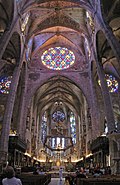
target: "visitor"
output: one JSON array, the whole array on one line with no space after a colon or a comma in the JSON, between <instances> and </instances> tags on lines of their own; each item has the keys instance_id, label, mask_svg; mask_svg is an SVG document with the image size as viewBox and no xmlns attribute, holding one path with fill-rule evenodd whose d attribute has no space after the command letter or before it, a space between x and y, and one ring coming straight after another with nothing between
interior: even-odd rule
<instances>
[{"instance_id":1,"label":"visitor","mask_svg":"<svg viewBox=\"0 0 120 185\"><path fill-rule=\"evenodd\" d=\"M14 167L8 166L6 169L6 179L5 177L2 181L2 185L22 185L22 183L20 179L15 177L15 172L13 168Z\"/></svg>"},{"instance_id":2,"label":"visitor","mask_svg":"<svg viewBox=\"0 0 120 185\"><path fill-rule=\"evenodd\" d=\"M36 167L33 172L33 175L38 175L39 173L38 174L38 169Z\"/></svg>"},{"instance_id":3,"label":"visitor","mask_svg":"<svg viewBox=\"0 0 120 185\"><path fill-rule=\"evenodd\" d=\"M99 176L103 175L103 173L98 166L97 168L95 168L94 172L93 177L101 177Z\"/></svg>"},{"instance_id":4,"label":"visitor","mask_svg":"<svg viewBox=\"0 0 120 185\"><path fill-rule=\"evenodd\" d=\"M39 171L40 176L41 175L44 175L46 173L42 170L44 169L42 167Z\"/></svg>"},{"instance_id":5,"label":"visitor","mask_svg":"<svg viewBox=\"0 0 120 185\"><path fill-rule=\"evenodd\" d=\"M65 181L64 185L70 185L70 177L68 176L65 177Z\"/></svg>"},{"instance_id":6,"label":"visitor","mask_svg":"<svg viewBox=\"0 0 120 185\"><path fill-rule=\"evenodd\" d=\"M62 180L62 175L63 171L62 166L59 170L59 176L61 182Z\"/></svg>"}]
</instances>

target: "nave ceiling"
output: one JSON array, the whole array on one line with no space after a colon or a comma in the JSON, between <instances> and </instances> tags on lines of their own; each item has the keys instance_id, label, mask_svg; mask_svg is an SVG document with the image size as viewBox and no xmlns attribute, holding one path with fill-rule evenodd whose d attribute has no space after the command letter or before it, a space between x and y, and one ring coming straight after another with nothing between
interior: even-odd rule
<instances>
[{"instance_id":1,"label":"nave ceiling","mask_svg":"<svg viewBox=\"0 0 120 185\"><path fill-rule=\"evenodd\" d=\"M13 0L6 3L1 0L0 3L0 29L1 37L3 33L10 25L11 20L16 16L18 16L19 20L15 29L11 36L9 43L8 43L1 61L1 75L11 75L15 67L19 61L21 51L23 46L20 42L24 42L25 48L24 59L27 63L29 75L28 84L28 95L29 93L30 85L36 90L31 93L34 95L34 106L37 106L39 112L43 109L43 112L49 108L54 109L54 104L58 101L63 103L63 109L66 110L69 108L76 114L80 114L80 107L85 97L84 98L85 93L83 87L87 84L83 81L84 84L78 84L77 75L74 73L88 77L92 74L95 81L97 82L98 78L97 69L94 59L92 49L92 42L96 43L99 57L106 73L113 74L120 81L120 66L109 43L105 37L104 33L99 29L99 25L95 18L95 14L91 11L98 8L100 1L103 15L108 22L117 40L120 41L120 31L119 27L120 19L120 14L119 12L120 4L119 0L109 2L106 0L97 1L95 2L83 0L80 1L76 0L66 0L62 1L58 0L41 0L18 1L17 7L19 11L19 15L14 15L12 14L14 7ZM54 48L55 47L64 47L72 51L75 56L75 60L74 64L70 66L70 68L62 70L52 70L43 65L41 59L43 52L50 48ZM40 88L38 83L42 74L46 75L46 82L45 80L45 76ZM26 29L22 32L21 24L22 26L27 15L28 16L26 20L27 24L25 25ZM74 82L70 79L72 74L75 77ZM48 81L47 75L51 77ZM96 85L99 92L100 87ZM87 12L88 10L89 16L87 17ZM86 89L89 90L89 84Z\"/></svg>"}]
</instances>

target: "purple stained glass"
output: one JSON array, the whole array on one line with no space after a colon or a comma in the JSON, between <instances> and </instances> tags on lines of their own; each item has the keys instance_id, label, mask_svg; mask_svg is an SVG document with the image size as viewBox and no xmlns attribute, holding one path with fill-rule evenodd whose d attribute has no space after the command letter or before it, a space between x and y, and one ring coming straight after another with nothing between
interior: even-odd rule
<instances>
[{"instance_id":1,"label":"purple stained glass","mask_svg":"<svg viewBox=\"0 0 120 185\"><path fill-rule=\"evenodd\" d=\"M75 56L74 53L66 48L62 47L57 47L53 48L49 48L48 50L44 51L41 57L41 60L44 66L45 65L47 68L55 70L60 70L69 68L70 66L74 64L75 60Z\"/></svg>"}]
</instances>

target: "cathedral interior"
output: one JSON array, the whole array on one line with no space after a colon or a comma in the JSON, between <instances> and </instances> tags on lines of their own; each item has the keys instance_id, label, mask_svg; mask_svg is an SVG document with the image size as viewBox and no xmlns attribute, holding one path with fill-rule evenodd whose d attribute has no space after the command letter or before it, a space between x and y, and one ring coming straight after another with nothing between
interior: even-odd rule
<instances>
[{"instance_id":1,"label":"cathedral interior","mask_svg":"<svg viewBox=\"0 0 120 185\"><path fill-rule=\"evenodd\" d=\"M103 167L110 166L113 173L120 173L120 0L29 0L0 0L0 98L0 166L7 162L16 167L30 166L36 164L41 164L52 167L64 166L70 168L71 165L78 164L86 166L90 165Z\"/></svg>"}]
</instances>

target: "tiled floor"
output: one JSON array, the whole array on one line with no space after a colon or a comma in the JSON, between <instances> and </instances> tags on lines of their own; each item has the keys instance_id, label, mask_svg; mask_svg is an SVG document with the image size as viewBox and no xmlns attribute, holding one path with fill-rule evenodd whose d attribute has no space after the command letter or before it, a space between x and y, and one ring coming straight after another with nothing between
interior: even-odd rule
<instances>
[{"instance_id":1,"label":"tiled floor","mask_svg":"<svg viewBox=\"0 0 120 185\"><path fill-rule=\"evenodd\" d=\"M52 178L50 183L48 184L51 185L64 185L64 177L62 181L61 182L59 178Z\"/></svg>"}]
</instances>

